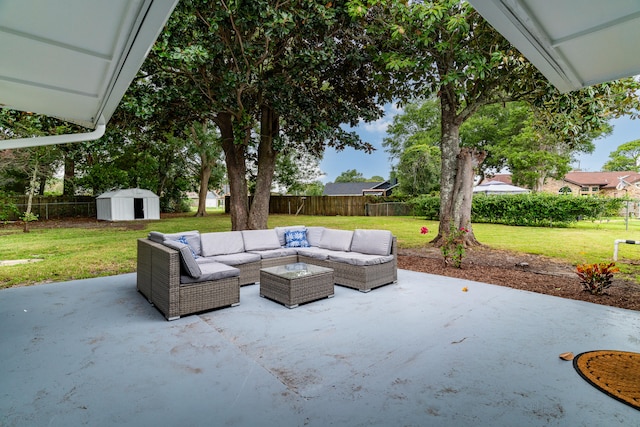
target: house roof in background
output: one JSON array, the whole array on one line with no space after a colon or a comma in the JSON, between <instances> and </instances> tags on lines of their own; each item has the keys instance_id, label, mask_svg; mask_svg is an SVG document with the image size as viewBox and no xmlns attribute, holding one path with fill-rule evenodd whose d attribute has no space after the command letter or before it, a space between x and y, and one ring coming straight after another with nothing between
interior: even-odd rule
<instances>
[{"instance_id":1,"label":"house roof in background","mask_svg":"<svg viewBox=\"0 0 640 427\"><path fill-rule=\"evenodd\" d=\"M60 3L47 0L0 1L0 106L13 109L32 112L55 117L93 129L101 123L108 122L178 1L173 0L66 0ZM8 148L0 140L0 149Z\"/></svg>"},{"instance_id":2,"label":"house roof in background","mask_svg":"<svg viewBox=\"0 0 640 427\"><path fill-rule=\"evenodd\" d=\"M562 92L566 92L595 84L640 74L640 2L633 0L604 1L600 0L555 0L551 2L540 0L469 0L475 9L498 31L507 39Z\"/></svg>"},{"instance_id":3,"label":"house roof in background","mask_svg":"<svg viewBox=\"0 0 640 427\"><path fill-rule=\"evenodd\" d=\"M330 195L334 196L338 195L345 196L362 196L364 190L367 190L376 188L383 183L381 182L350 182L346 183L327 183L324 188L323 195Z\"/></svg>"},{"instance_id":4,"label":"house roof in background","mask_svg":"<svg viewBox=\"0 0 640 427\"><path fill-rule=\"evenodd\" d=\"M510 174L497 174L495 175L487 178L488 181L498 181L502 182L506 184L513 184L512 179L512 175Z\"/></svg>"},{"instance_id":5,"label":"house roof in background","mask_svg":"<svg viewBox=\"0 0 640 427\"><path fill-rule=\"evenodd\" d=\"M571 171L564 176L564 180L577 185L586 186L593 186L597 185L603 188L607 188L614 189L623 179L628 183L633 183L640 182L640 173L629 171L603 172L591 172Z\"/></svg>"}]
</instances>

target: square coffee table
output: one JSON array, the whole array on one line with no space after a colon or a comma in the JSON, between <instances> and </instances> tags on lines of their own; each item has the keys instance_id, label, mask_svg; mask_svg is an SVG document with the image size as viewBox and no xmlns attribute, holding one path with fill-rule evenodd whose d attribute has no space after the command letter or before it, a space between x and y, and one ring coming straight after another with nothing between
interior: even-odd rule
<instances>
[{"instance_id":1,"label":"square coffee table","mask_svg":"<svg viewBox=\"0 0 640 427\"><path fill-rule=\"evenodd\" d=\"M303 263L294 263L286 265L260 269L260 296L274 300L283 304L288 308L295 308L300 304L328 297L334 297L334 269Z\"/></svg>"}]
</instances>

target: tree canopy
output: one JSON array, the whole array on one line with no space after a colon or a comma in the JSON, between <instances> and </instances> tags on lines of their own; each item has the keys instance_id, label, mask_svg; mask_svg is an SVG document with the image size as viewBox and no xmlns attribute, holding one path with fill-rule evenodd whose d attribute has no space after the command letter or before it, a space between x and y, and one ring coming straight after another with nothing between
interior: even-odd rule
<instances>
[{"instance_id":1,"label":"tree canopy","mask_svg":"<svg viewBox=\"0 0 640 427\"><path fill-rule=\"evenodd\" d=\"M603 165L603 170L608 171L631 171L640 172L640 138L620 145L617 149L610 153L609 157L610 159Z\"/></svg>"}]
</instances>

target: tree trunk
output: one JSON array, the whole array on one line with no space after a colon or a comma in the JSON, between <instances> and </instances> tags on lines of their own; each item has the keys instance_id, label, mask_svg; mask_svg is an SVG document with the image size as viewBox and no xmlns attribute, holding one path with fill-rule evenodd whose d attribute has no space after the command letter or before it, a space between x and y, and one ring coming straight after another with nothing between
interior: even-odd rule
<instances>
[{"instance_id":1,"label":"tree trunk","mask_svg":"<svg viewBox=\"0 0 640 427\"><path fill-rule=\"evenodd\" d=\"M230 211L232 230L241 230L248 229L249 206L248 203L248 190L246 176L246 165L245 161L246 149L246 142L235 143L233 123L231 115L227 113L220 113L216 119L221 135L223 149L225 153L225 163L226 163L230 194ZM244 130L248 133L243 138L248 138L250 130Z\"/></svg>"},{"instance_id":2,"label":"tree trunk","mask_svg":"<svg viewBox=\"0 0 640 427\"><path fill-rule=\"evenodd\" d=\"M459 131L462 121L456 114L456 107L448 104L445 98L441 98L441 188L440 197L439 228L438 236L431 242L436 246L442 246L446 238L450 233L451 228L459 229L463 228L469 230L464 236L464 246L480 245L474 235L471 224L471 202L475 169L486 156L485 152L478 152L468 149L460 150Z\"/></svg>"},{"instance_id":3,"label":"tree trunk","mask_svg":"<svg viewBox=\"0 0 640 427\"><path fill-rule=\"evenodd\" d=\"M272 182L274 174L277 152L274 148L274 138L278 137L279 129L279 118L272 108L267 106L263 106L261 112L261 119L260 130L261 134L258 152L258 170L254 195L249 214L249 220L248 224L250 229L266 229L268 220L270 195Z\"/></svg>"},{"instance_id":4,"label":"tree trunk","mask_svg":"<svg viewBox=\"0 0 640 427\"><path fill-rule=\"evenodd\" d=\"M207 215L206 208L206 201L208 190L208 186L212 171L211 160L204 146L208 142L205 140L199 140L198 135L192 123L191 130L192 137L198 146L201 147L200 152L200 157L199 180L200 182L198 196L198 207L195 216L198 217L203 217ZM203 135L206 135L206 130L207 126L206 123L202 125L203 127Z\"/></svg>"},{"instance_id":5,"label":"tree trunk","mask_svg":"<svg viewBox=\"0 0 640 427\"><path fill-rule=\"evenodd\" d=\"M33 219L32 214L32 209L33 195L34 195L37 183L37 178L39 166L39 162L37 157L33 169L32 177L31 175L28 191L28 196L27 207L24 214L23 218L24 224L23 228L23 232L27 233L30 232L29 225L30 221Z\"/></svg>"},{"instance_id":6,"label":"tree trunk","mask_svg":"<svg viewBox=\"0 0 640 427\"><path fill-rule=\"evenodd\" d=\"M64 152L64 164L63 187L63 195L68 196L75 196L75 160L71 156L67 149Z\"/></svg>"},{"instance_id":7,"label":"tree trunk","mask_svg":"<svg viewBox=\"0 0 640 427\"><path fill-rule=\"evenodd\" d=\"M198 198L198 206L197 211L195 215L197 217L203 217L207 215L206 208L206 200L208 192L208 183L211 175L212 169L208 162L205 163L205 159L203 157L200 172L200 182Z\"/></svg>"}]
</instances>

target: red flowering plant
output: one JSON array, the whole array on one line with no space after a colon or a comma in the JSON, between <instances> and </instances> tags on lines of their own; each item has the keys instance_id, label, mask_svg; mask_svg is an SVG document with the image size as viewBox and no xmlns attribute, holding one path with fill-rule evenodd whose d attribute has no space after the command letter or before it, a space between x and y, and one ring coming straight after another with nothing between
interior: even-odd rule
<instances>
[{"instance_id":1,"label":"red flowering plant","mask_svg":"<svg viewBox=\"0 0 640 427\"><path fill-rule=\"evenodd\" d=\"M580 279L581 284L584 290L596 295L602 295L605 289L610 287L612 283L613 275L619 271L614 262L609 263L603 262L604 263L581 264L576 267L576 273Z\"/></svg>"},{"instance_id":2,"label":"red flowering plant","mask_svg":"<svg viewBox=\"0 0 640 427\"><path fill-rule=\"evenodd\" d=\"M464 236L470 231L464 227L456 228L452 223L450 226L450 230L449 235L445 237L444 242L441 248L441 252L443 256L445 265L452 265L457 268L461 268L462 260L465 254Z\"/></svg>"},{"instance_id":3,"label":"red flowering plant","mask_svg":"<svg viewBox=\"0 0 640 427\"><path fill-rule=\"evenodd\" d=\"M444 242L441 248L441 252L443 256L445 265L449 265L451 264L457 268L461 268L462 259L465 257L464 235L470 231L468 229L463 227L459 228L455 228L452 223L450 229L450 233L444 240ZM420 234L426 234L429 232L428 228L423 226L420 230Z\"/></svg>"}]
</instances>

